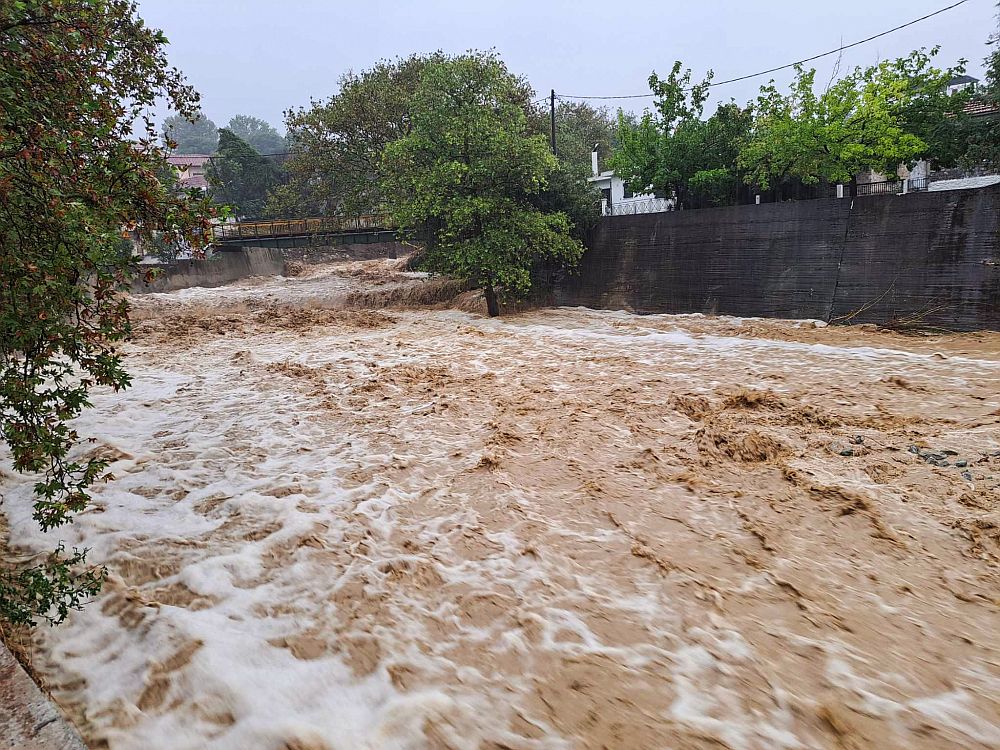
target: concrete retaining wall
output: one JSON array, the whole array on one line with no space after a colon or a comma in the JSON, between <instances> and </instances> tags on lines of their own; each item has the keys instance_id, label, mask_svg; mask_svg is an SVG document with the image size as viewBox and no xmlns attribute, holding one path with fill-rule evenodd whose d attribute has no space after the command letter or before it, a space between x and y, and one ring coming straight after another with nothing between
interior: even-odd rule
<instances>
[{"instance_id":1,"label":"concrete retaining wall","mask_svg":"<svg viewBox=\"0 0 1000 750\"><path fill-rule=\"evenodd\" d=\"M1000 329L1000 188L796 202L605 218L592 233L578 272L559 281L554 298L558 304L630 310L643 313L712 313L751 316L821 319L836 322L872 322L884 324L912 320L928 325L960 329Z\"/></svg>"},{"instance_id":2,"label":"concrete retaining wall","mask_svg":"<svg viewBox=\"0 0 1000 750\"><path fill-rule=\"evenodd\" d=\"M132 293L166 292L195 286L208 287L221 286L239 279L254 276L280 275L284 271L285 261L281 251L273 248L240 249L234 250L218 250L211 257L204 259L179 260L171 264L144 266L144 269L155 270L155 276L148 282L141 276L134 281L131 288Z\"/></svg>"},{"instance_id":3,"label":"concrete retaining wall","mask_svg":"<svg viewBox=\"0 0 1000 750\"><path fill-rule=\"evenodd\" d=\"M206 287L221 286L246 277L280 275L284 273L286 261L313 263L400 257L414 251L414 246L395 241L286 248L264 247L238 247L218 249L210 258L194 260L180 260L170 264L143 265L142 270L155 272L150 281L142 277L136 279L129 290L133 293L167 292L195 286Z\"/></svg>"}]
</instances>

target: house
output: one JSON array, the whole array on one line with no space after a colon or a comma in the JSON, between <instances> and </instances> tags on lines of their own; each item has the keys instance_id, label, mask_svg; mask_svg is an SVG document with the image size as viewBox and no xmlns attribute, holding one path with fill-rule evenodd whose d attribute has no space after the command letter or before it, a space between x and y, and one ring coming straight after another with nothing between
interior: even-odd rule
<instances>
[{"instance_id":1,"label":"house","mask_svg":"<svg viewBox=\"0 0 1000 750\"><path fill-rule=\"evenodd\" d=\"M963 90L970 88L975 89L980 80L976 78L968 75L960 75L951 79L947 85L947 93L951 95Z\"/></svg>"},{"instance_id":2,"label":"house","mask_svg":"<svg viewBox=\"0 0 1000 750\"><path fill-rule=\"evenodd\" d=\"M644 213L652 213L673 210L675 203L672 199L662 198L650 193L633 194L626 186L623 180L612 171L600 171L599 164L598 148L596 144L592 152L592 176L588 178L588 182L600 190L602 197L602 215L608 216L613 215Z\"/></svg>"},{"instance_id":3,"label":"house","mask_svg":"<svg viewBox=\"0 0 1000 750\"><path fill-rule=\"evenodd\" d=\"M207 190L209 186L205 173L212 156L204 154L179 154L168 156L167 160L175 169L180 185L185 188L194 188L202 190Z\"/></svg>"},{"instance_id":4,"label":"house","mask_svg":"<svg viewBox=\"0 0 1000 750\"><path fill-rule=\"evenodd\" d=\"M908 180L908 190L950 190L980 187L1000 182L996 175L979 175L977 169L970 170L974 173L970 175L965 168L955 168L934 171L930 160L920 159L912 167L902 164L896 169L896 176L901 180ZM947 93L951 95L963 91L968 91L970 95L963 108L963 114L973 118L986 118L1000 115L1000 107L976 95L980 79L967 75L953 77L947 84ZM857 177L859 183L881 182L890 179L885 175L872 171Z\"/></svg>"},{"instance_id":5,"label":"house","mask_svg":"<svg viewBox=\"0 0 1000 750\"><path fill-rule=\"evenodd\" d=\"M947 86L948 95L969 89L973 95L965 105L963 109L964 113L973 117L982 117L995 115L1000 113L1000 108L985 101L980 97L975 96L980 79L967 75L960 75L950 80Z\"/></svg>"}]
</instances>

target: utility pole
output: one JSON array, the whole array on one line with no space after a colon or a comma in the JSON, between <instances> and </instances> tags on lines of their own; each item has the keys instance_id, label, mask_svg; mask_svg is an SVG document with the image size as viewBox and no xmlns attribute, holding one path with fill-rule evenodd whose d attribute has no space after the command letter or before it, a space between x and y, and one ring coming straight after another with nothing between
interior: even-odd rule
<instances>
[{"instance_id":1,"label":"utility pole","mask_svg":"<svg viewBox=\"0 0 1000 750\"><path fill-rule=\"evenodd\" d=\"M551 150L554 155L556 152L556 132L555 109L555 92L553 88L550 93L550 132Z\"/></svg>"}]
</instances>

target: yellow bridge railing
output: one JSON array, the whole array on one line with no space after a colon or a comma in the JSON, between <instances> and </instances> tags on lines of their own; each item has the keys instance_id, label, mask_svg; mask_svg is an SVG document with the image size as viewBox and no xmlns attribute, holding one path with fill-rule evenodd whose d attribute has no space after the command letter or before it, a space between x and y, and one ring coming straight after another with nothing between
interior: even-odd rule
<instances>
[{"instance_id":1,"label":"yellow bridge railing","mask_svg":"<svg viewBox=\"0 0 1000 750\"><path fill-rule=\"evenodd\" d=\"M291 219L282 219L221 224L213 227L214 240L250 239L330 233L360 232L392 229L387 216L374 214L343 217L326 217Z\"/></svg>"}]
</instances>

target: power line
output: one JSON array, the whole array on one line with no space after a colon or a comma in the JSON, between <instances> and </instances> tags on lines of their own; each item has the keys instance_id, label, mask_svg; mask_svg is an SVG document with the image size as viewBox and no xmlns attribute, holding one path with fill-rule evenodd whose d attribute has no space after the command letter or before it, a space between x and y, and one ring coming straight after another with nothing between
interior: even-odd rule
<instances>
[{"instance_id":1,"label":"power line","mask_svg":"<svg viewBox=\"0 0 1000 750\"><path fill-rule=\"evenodd\" d=\"M741 81L791 68L798 65L816 60L867 43L951 10L969 1L967 0L960 0L948 6L913 20L864 39L809 57L787 64L761 71L721 81L710 83L710 87L720 86ZM610 96L586 96L563 94L558 96L574 99L600 99L598 100L649 98L656 95L650 93L642 94Z\"/></svg>"},{"instance_id":2,"label":"power line","mask_svg":"<svg viewBox=\"0 0 1000 750\"><path fill-rule=\"evenodd\" d=\"M286 151L284 152L279 152L263 154L258 153L241 155L245 158L260 157L265 158L265 157L288 156L296 152ZM217 154L208 155L208 160L214 160L224 158L231 158L231 157L216 153ZM190 156L186 154L167 154L171 157L177 157Z\"/></svg>"}]
</instances>

